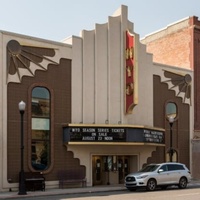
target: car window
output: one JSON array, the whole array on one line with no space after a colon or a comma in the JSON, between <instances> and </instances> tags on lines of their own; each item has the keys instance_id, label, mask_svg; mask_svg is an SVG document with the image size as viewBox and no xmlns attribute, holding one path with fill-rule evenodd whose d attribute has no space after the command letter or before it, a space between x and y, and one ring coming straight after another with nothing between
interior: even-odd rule
<instances>
[{"instance_id":1,"label":"car window","mask_svg":"<svg viewBox=\"0 0 200 200\"><path fill-rule=\"evenodd\" d=\"M164 165L159 168L162 169L164 171L168 171L167 166L168 165Z\"/></svg>"},{"instance_id":2,"label":"car window","mask_svg":"<svg viewBox=\"0 0 200 200\"><path fill-rule=\"evenodd\" d=\"M140 170L139 172L151 172L155 170L160 166L158 165L147 165L147 166Z\"/></svg>"},{"instance_id":3,"label":"car window","mask_svg":"<svg viewBox=\"0 0 200 200\"><path fill-rule=\"evenodd\" d=\"M175 164L168 164L168 166L167 166L169 171L181 170L185 170L184 169L183 165Z\"/></svg>"}]
</instances>

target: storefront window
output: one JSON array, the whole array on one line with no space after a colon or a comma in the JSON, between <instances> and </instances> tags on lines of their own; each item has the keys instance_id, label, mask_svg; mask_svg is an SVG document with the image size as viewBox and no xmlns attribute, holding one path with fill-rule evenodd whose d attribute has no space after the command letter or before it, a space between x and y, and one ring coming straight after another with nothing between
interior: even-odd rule
<instances>
[{"instance_id":1,"label":"storefront window","mask_svg":"<svg viewBox=\"0 0 200 200\"><path fill-rule=\"evenodd\" d=\"M49 90L44 87L34 87L32 91L32 96L31 117L31 149L32 167L36 170L47 170L50 164L50 132L51 134L50 125L51 121L50 118L51 114L50 105L50 95Z\"/></svg>"}]
</instances>

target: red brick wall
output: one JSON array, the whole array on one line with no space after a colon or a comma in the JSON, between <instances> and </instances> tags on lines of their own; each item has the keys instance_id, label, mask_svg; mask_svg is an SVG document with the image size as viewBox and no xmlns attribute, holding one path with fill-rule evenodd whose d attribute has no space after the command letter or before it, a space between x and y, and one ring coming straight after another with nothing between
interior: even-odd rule
<instances>
[{"instance_id":1,"label":"red brick wall","mask_svg":"<svg viewBox=\"0 0 200 200\"><path fill-rule=\"evenodd\" d=\"M194 60L194 108L194 130L196 131L200 131L200 77L199 79L200 71L200 31L199 29L195 29L194 32L194 56L193 54Z\"/></svg>"},{"instance_id":2,"label":"red brick wall","mask_svg":"<svg viewBox=\"0 0 200 200\"><path fill-rule=\"evenodd\" d=\"M172 25L171 27L156 33L149 36L142 42L146 44L147 52L153 53L153 61L156 62L169 65L186 68L194 70L194 86L192 89L194 92L194 130L199 132L200 128L200 77L199 79L200 71L200 22L197 17L193 16L188 19L188 26L182 29L178 27L178 24ZM157 37L159 39L153 39Z\"/></svg>"},{"instance_id":3,"label":"red brick wall","mask_svg":"<svg viewBox=\"0 0 200 200\"><path fill-rule=\"evenodd\" d=\"M147 44L147 52L149 52L153 54L153 61L159 63L186 68L190 68L190 48L191 38L190 29L183 29L183 30L167 35L166 36L153 41Z\"/></svg>"}]
</instances>

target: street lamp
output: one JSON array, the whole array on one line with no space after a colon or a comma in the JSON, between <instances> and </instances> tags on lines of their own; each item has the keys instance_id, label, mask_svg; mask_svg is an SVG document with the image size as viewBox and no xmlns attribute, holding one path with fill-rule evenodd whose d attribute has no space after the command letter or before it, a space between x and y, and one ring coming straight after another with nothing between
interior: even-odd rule
<instances>
[{"instance_id":1,"label":"street lamp","mask_svg":"<svg viewBox=\"0 0 200 200\"><path fill-rule=\"evenodd\" d=\"M170 151L169 149L170 162L172 162L173 153L172 140L172 127L174 122L174 118L171 114L168 118L168 119L170 126Z\"/></svg>"},{"instance_id":2,"label":"street lamp","mask_svg":"<svg viewBox=\"0 0 200 200\"><path fill-rule=\"evenodd\" d=\"M23 152L24 148L24 144L23 139L24 141L23 125L23 117L26 105L25 102L21 101L19 104L19 109L21 117L21 170L19 174L19 191L18 195L24 195L28 194L26 192L25 182L24 171L24 157Z\"/></svg>"}]
</instances>

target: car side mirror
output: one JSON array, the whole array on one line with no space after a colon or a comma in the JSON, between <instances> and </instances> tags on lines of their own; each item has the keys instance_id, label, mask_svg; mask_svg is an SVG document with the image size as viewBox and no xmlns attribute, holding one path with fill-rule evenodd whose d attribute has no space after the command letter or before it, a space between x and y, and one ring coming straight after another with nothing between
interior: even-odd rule
<instances>
[{"instance_id":1,"label":"car side mirror","mask_svg":"<svg viewBox=\"0 0 200 200\"><path fill-rule=\"evenodd\" d=\"M160 169L159 168L158 173L161 173L165 170L161 169Z\"/></svg>"}]
</instances>

